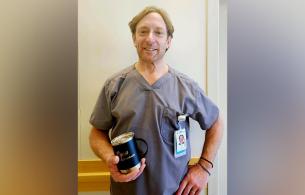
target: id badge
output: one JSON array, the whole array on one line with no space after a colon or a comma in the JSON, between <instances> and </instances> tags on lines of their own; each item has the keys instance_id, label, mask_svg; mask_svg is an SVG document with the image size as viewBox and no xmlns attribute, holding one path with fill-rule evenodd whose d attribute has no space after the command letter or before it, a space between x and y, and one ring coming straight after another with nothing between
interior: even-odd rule
<instances>
[{"instance_id":1,"label":"id badge","mask_svg":"<svg viewBox=\"0 0 305 195\"><path fill-rule=\"evenodd\" d=\"M177 158L186 155L187 147L186 131L185 128L180 128L180 129L175 131L174 136L174 154L175 158Z\"/></svg>"}]
</instances>

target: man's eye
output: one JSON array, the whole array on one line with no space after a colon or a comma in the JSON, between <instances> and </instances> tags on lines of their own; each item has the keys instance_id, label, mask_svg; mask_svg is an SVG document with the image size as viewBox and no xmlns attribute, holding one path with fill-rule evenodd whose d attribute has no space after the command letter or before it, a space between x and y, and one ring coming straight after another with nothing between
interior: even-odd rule
<instances>
[{"instance_id":1,"label":"man's eye","mask_svg":"<svg viewBox=\"0 0 305 195\"><path fill-rule=\"evenodd\" d=\"M164 31L157 31L155 32L156 36L161 37L162 37L166 34L165 33Z\"/></svg>"},{"instance_id":2,"label":"man's eye","mask_svg":"<svg viewBox=\"0 0 305 195\"><path fill-rule=\"evenodd\" d=\"M140 31L140 34L147 34L147 31L143 30L144 31Z\"/></svg>"}]
</instances>

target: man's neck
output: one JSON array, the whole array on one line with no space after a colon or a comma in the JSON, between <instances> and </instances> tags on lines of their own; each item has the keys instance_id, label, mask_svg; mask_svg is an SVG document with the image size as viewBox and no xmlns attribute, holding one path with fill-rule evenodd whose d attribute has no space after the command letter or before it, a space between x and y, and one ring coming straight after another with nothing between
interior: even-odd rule
<instances>
[{"instance_id":1,"label":"man's neck","mask_svg":"<svg viewBox=\"0 0 305 195\"><path fill-rule=\"evenodd\" d=\"M157 81L160 78L167 73L168 73L169 68L167 64L156 64L144 63L144 64L139 61L135 65L136 70L144 77L147 82L151 85Z\"/></svg>"},{"instance_id":2,"label":"man's neck","mask_svg":"<svg viewBox=\"0 0 305 195\"><path fill-rule=\"evenodd\" d=\"M163 62L151 63L144 62L139 60L135 65L136 68L140 73L145 74L159 74L163 75L163 74L168 72L168 66L167 64Z\"/></svg>"}]
</instances>

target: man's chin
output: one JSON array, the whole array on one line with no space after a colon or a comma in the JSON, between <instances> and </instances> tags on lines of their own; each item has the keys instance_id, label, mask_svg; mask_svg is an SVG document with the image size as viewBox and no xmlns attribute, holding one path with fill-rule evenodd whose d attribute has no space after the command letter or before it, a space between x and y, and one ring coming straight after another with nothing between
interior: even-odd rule
<instances>
[{"instance_id":1,"label":"man's chin","mask_svg":"<svg viewBox=\"0 0 305 195\"><path fill-rule=\"evenodd\" d=\"M141 61L145 62L146 63L155 63L159 61L160 60L162 59L158 56L154 56L146 57L148 56L142 57L144 56L140 57Z\"/></svg>"},{"instance_id":2,"label":"man's chin","mask_svg":"<svg viewBox=\"0 0 305 195\"><path fill-rule=\"evenodd\" d=\"M146 63L150 63L150 64L155 62L156 61L152 58L141 58L141 62L142 61Z\"/></svg>"}]
</instances>

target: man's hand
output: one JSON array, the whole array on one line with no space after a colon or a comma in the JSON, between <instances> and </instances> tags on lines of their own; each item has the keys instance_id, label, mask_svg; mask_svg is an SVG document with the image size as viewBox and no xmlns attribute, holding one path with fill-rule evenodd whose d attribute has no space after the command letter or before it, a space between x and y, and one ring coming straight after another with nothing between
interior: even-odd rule
<instances>
[{"instance_id":1,"label":"man's hand","mask_svg":"<svg viewBox=\"0 0 305 195\"><path fill-rule=\"evenodd\" d=\"M207 187L208 176L209 176L207 172L206 172L197 164L196 164L189 169L188 172L180 184L178 191L177 190L176 195L189 195L187 194L194 195L199 195L199 194L202 190L203 189Z\"/></svg>"},{"instance_id":2,"label":"man's hand","mask_svg":"<svg viewBox=\"0 0 305 195\"><path fill-rule=\"evenodd\" d=\"M127 174L123 174L118 170L117 165L119 161L119 157L114 155L112 155L112 156L108 158L107 163L111 176L112 177L114 181L119 182L128 182L136 179L143 171L146 165L145 162L145 158L142 158L141 161L141 165L139 169L137 170L135 170Z\"/></svg>"}]
</instances>

